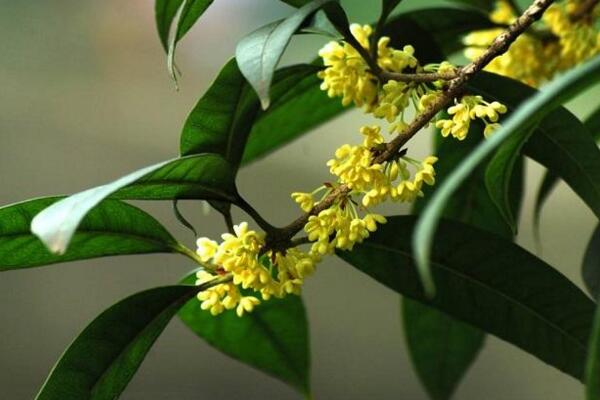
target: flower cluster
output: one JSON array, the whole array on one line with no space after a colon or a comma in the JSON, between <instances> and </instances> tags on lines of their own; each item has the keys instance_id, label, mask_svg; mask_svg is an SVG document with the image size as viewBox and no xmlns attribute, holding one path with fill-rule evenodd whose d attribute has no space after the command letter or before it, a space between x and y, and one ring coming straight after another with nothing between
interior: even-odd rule
<instances>
[{"instance_id":1,"label":"flower cluster","mask_svg":"<svg viewBox=\"0 0 600 400\"><path fill-rule=\"evenodd\" d=\"M589 18L581 18L575 21L570 17L580 6L581 0L568 0L551 6L543 16L544 29L538 29L534 26L529 32L519 36L506 53L496 58L486 66L486 70L519 80L533 87L537 87L549 80L556 74L572 67L599 53L600 49L600 35L595 25L596 13L591 13ZM479 57L491 44L497 35L502 32L502 27L472 32L464 38L464 42L466 46L465 53L466 57L473 60ZM492 22L503 25L512 23L516 18L516 12L507 0L498 0L494 11L489 15Z\"/></svg>"},{"instance_id":2,"label":"flower cluster","mask_svg":"<svg viewBox=\"0 0 600 400\"><path fill-rule=\"evenodd\" d=\"M455 105L448 108L448 113L453 119L441 119L436 122L436 127L441 129L442 136L446 137L450 135L459 140L464 140L468 133L470 126L471 120L480 119L485 125L484 134L486 138L501 125L497 122L500 114L506 113L507 109L504 105L496 101L489 103L484 100L481 96L463 96L459 102L455 100Z\"/></svg>"},{"instance_id":3,"label":"flower cluster","mask_svg":"<svg viewBox=\"0 0 600 400\"><path fill-rule=\"evenodd\" d=\"M326 68L318 74L323 81L321 88L326 91L330 97L342 96L342 104L347 105L353 103L358 107L365 107L366 111L371 111L377 99L378 91L378 79L374 76L367 63L357 50L350 43L332 41L320 50L319 54L322 58ZM380 68L391 71L400 72L407 68L416 68L417 60L413 55L415 50L410 46L405 46L403 50L392 49L389 45L390 39L382 36L377 43L377 62ZM373 32L371 27L367 25L363 26L356 24L351 24L350 30L359 45L368 51L370 47L370 37Z\"/></svg>"},{"instance_id":4,"label":"flower cluster","mask_svg":"<svg viewBox=\"0 0 600 400\"><path fill-rule=\"evenodd\" d=\"M310 217L304 229L313 245L310 253L315 256L329 254L336 248L344 250L351 250L355 244L361 242L377 229L377 225L387 222L384 217L370 211L369 207L377 205L388 199L393 201L412 202L418 197L423 195L422 188L424 184L431 185L435 184L435 171L432 165L438 160L431 156L420 162L400 154L396 159L379 164L373 162L373 156L384 143L380 126L368 126L360 128L364 138L362 145L355 146L344 145L337 150L334 158L327 163L331 173L337 177L337 184L345 184L350 190L349 194L328 208ZM324 191L323 198L333 190L334 184L322 187L311 193L293 193L292 197L304 211L309 212L319 202L314 199L315 194ZM416 172L412 175L408 167L412 165ZM361 195L360 204L353 199ZM364 213L364 217L360 217L360 211Z\"/></svg>"},{"instance_id":5,"label":"flower cluster","mask_svg":"<svg viewBox=\"0 0 600 400\"><path fill-rule=\"evenodd\" d=\"M254 307L260 303L259 295L263 300L267 300L274 296L280 298L288 294L299 294L305 277L312 274L319 258L295 248L287 249L284 253L271 251L260 254L265 243L263 234L248 229L248 224L244 222L234 227L234 234L226 233L221 236L223 240L220 244L207 238L200 238L197 242L197 253L202 262L209 262L216 267L215 275L203 270L197 274L197 285L203 284L223 274L230 273L232 277L232 282L219 284L199 293L197 298L202 302L201 309L210 310L211 314L216 315L226 310L236 308L237 316L241 316L246 312L252 311Z\"/></svg>"}]
</instances>

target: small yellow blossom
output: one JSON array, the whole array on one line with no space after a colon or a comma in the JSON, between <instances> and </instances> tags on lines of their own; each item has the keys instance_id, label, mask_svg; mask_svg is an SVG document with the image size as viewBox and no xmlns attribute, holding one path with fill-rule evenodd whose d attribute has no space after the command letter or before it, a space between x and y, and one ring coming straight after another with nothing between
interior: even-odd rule
<instances>
[{"instance_id":1,"label":"small yellow blossom","mask_svg":"<svg viewBox=\"0 0 600 400\"><path fill-rule=\"evenodd\" d=\"M310 212L314 206L314 199L311 193L294 192L291 196L294 201L299 204L302 210L306 212Z\"/></svg>"},{"instance_id":2,"label":"small yellow blossom","mask_svg":"<svg viewBox=\"0 0 600 400\"><path fill-rule=\"evenodd\" d=\"M437 120L436 127L441 129L442 136L446 137L450 135L459 140L464 140L468 133L470 126L471 120L480 119L485 125L484 134L487 138L498 126L499 115L507 112L507 107L496 101L489 103L480 96L463 96L459 103L457 100L454 105L448 108L448 114L453 117L451 120L445 119Z\"/></svg>"}]
</instances>

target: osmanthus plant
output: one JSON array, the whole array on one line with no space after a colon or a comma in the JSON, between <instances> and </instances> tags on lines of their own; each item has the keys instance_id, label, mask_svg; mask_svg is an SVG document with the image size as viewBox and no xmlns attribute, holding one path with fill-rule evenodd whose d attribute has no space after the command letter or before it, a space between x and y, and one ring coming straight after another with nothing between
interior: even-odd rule
<instances>
[{"instance_id":1,"label":"osmanthus plant","mask_svg":"<svg viewBox=\"0 0 600 400\"><path fill-rule=\"evenodd\" d=\"M594 139L600 138L600 99L588 120L582 122L561 105L600 80L600 8L598 0L535 0L526 7L509 0L463 0L441 7L404 10L399 0L382 0L380 18L371 25L350 23L340 3L333 0L283 0L294 8L288 17L255 30L239 42L234 59L229 60L187 118L181 136L180 157L138 170L113 182L64 198L51 197L31 200L0 208L0 270L5 271L97 257L152 253L178 253L194 261L198 267L181 282L135 294L110 307L87 326L61 357L38 394L39 399L111 399L118 398L165 326L176 315L201 338L222 351L287 383L310 398L308 324L300 295L303 283L327 257L337 256L402 296L402 318L411 359L431 399L448 399L482 347L487 332L517 346L563 372L585 382L587 399L600 399L600 312L594 317L600 281L600 235L595 232L584 261L583 274L590 297L544 261L513 243L521 205L524 157L528 156L548 168L536 202L536 214L560 177L600 218L600 153ZM290 196L299 206L299 216L284 227L276 227L247 202L236 188L236 171L353 106L373 116L370 126L357 127L356 143L341 144L327 164L332 178L319 187L301 188ZM190 227L176 207L179 199L206 201L225 217L222 238L199 237L195 250L182 245L149 214L123 200L172 200L178 220ZM172 76L177 77L175 46L211 4L213 0L155 0L156 22ZM317 60L278 69L279 61L293 35L305 33L325 36ZM429 135L434 131L432 155L417 159L408 144L416 134ZM414 216L383 216L376 209L383 202L414 203ZM231 206L241 208L249 217L247 221L232 221Z\"/></svg>"}]
</instances>

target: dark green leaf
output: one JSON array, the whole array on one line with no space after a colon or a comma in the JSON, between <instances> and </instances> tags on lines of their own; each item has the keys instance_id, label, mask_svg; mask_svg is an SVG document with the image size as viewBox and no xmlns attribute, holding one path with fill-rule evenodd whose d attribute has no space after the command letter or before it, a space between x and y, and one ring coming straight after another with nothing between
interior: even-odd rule
<instances>
[{"instance_id":1,"label":"dark green leaf","mask_svg":"<svg viewBox=\"0 0 600 400\"><path fill-rule=\"evenodd\" d=\"M102 202L83 218L73 237L71 248L64 255L57 255L50 253L40 240L31 233L30 227L33 217L44 209L62 199L58 197L30 200L0 208L0 271L99 257L133 254L173 252L177 242L158 221L140 209L116 200L106 200Z\"/></svg>"},{"instance_id":2,"label":"dark green leaf","mask_svg":"<svg viewBox=\"0 0 600 400\"><path fill-rule=\"evenodd\" d=\"M257 99L239 69L235 59L231 59L223 68L211 86L199 101L188 117L182 130L180 149L182 156L200 153L216 153L228 159L235 168L239 164L251 126L259 107Z\"/></svg>"},{"instance_id":3,"label":"dark green leaf","mask_svg":"<svg viewBox=\"0 0 600 400\"><path fill-rule=\"evenodd\" d=\"M600 399L600 307L597 306L592 331L590 336L588 354L585 370L586 400L596 400ZM600 263L595 266L600 268ZM598 234L599 230L595 232Z\"/></svg>"},{"instance_id":4,"label":"dark green leaf","mask_svg":"<svg viewBox=\"0 0 600 400\"><path fill-rule=\"evenodd\" d=\"M404 319L405 333L409 351L413 364L431 399L436 400L446 400L450 398L469 367L475 359L483 345L485 336L480 330L457 320L433 308L407 298L402 299L402 311Z\"/></svg>"},{"instance_id":5,"label":"dark green leaf","mask_svg":"<svg viewBox=\"0 0 600 400\"><path fill-rule=\"evenodd\" d=\"M428 298L423 291L410 243L416 223L415 217L391 217L373 236L350 252L340 252L339 256L378 281L401 294L435 308L511 343L575 378L582 379L588 338L592 322L594 303L579 289L565 277L541 260L506 239L479 229L448 221L441 221L431 255L432 271L438 286L435 297Z\"/></svg>"},{"instance_id":6,"label":"dark green leaf","mask_svg":"<svg viewBox=\"0 0 600 400\"><path fill-rule=\"evenodd\" d=\"M429 254L437 221L441 216L446 202L476 167L510 136L534 128L535 123L550 113L563 103L600 79L600 56L591 61L566 73L549 84L543 92L539 92L515 111L503 124L502 128L476 148L442 185L436 191L422 215L413 242L420 272L427 292L431 295L435 290L428 263ZM600 158L598 149L588 134L580 139L589 141L577 147L576 152L581 158L573 160L573 153L564 150L570 146L571 136L565 132L569 141L564 141L560 138L534 134L526 146L526 153L546 166L552 165L590 207L600 217L600 166ZM564 155L564 161L571 161L569 165L555 165L558 158L557 153Z\"/></svg>"},{"instance_id":7,"label":"dark green leaf","mask_svg":"<svg viewBox=\"0 0 600 400\"><path fill-rule=\"evenodd\" d=\"M307 19L325 4L335 0L316 0L298 9L290 16L282 20L274 22L262 27L246 36L239 42L236 48L236 57L240 70L257 94L264 110L270 106L270 90L276 68L293 35L297 32Z\"/></svg>"},{"instance_id":8,"label":"dark green leaf","mask_svg":"<svg viewBox=\"0 0 600 400\"><path fill-rule=\"evenodd\" d=\"M126 387L155 341L178 310L198 291L198 287L182 286L169 286L144 291L125 299L109 308L88 325L69 347L55 366L36 399L41 400L81 400L85 399L104 400L117 399Z\"/></svg>"},{"instance_id":9,"label":"dark green leaf","mask_svg":"<svg viewBox=\"0 0 600 400\"><path fill-rule=\"evenodd\" d=\"M268 301L264 301L252 312L240 318L231 310L215 317L200 308L200 302L195 299L190 300L179 312L179 316L190 329L213 346L228 355L275 377L289 384L306 395L310 394L309 374L309 345L308 324L301 297L289 295L282 299L274 298ZM186 278L186 282L193 282L194 276Z\"/></svg>"},{"instance_id":10,"label":"dark green leaf","mask_svg":"<svg viewBox=\"0 0 600 400\"><path fill-rule=\"evenodd\" d=\"M317 76L318 67L311 65L301 65L287 68L289 75L272 86L272 102L270 108L259 116L252 127L242 161L245 164L263 156L291 141L322 123L341 113L345 109L338 98L329 98L325 92L319 88L321 81Z\"/></svg>"},{"instance_id":11,"label":"dark green leaf","mask_svg":"<svg viewBox=\"0 0 600 400\"><path fill-rule=\"evenodd\" d=\"M54 252L60 254L65 252L77 227L86 214L108 196L123 199L162 200L185 199L202 199L235 201L236 191L234 185L234 175L229 163L216 154L200 154L192 156L171 160L138 170L111 183L78 193L52 205L34 217L30 229Z\"/></svg>"},{"instance_id":12,"label":"dark green leaf","mask_svg":"<svg viewBox=\"0 0 600 400\"><path fill-rule=\"evenodd\" d=\"M404 329L412 361L419 377L432 399L449 399L480 350L484 341L483 332L434 309L403 297ZM488 194L484 184L485 167L481 166L474 171L460 188L451 198L444 211L444 216L503 236L510 240L511 231ZM470 134L464 141L457 141L450 138L442 138L438 131L436 136L438 161L436 165L436 180L438 184L444 181L456 167L480 142L483 136L483 126L474 125ZM511 207L516 210L520 209L523 181L522 156L513 175L511 190ZM428 187L425 191L425 196L419 199L415 205L415 212L423 209L435 187Z\"/></svg>"},{"instance_id":13,"label":"dark green leaf","mask_svg":"<svg viewBox=\"0 0 600 400\"><path fill-rule=\"evenodd\" d=\"M183 226L187 228L193 233L195 239L199 236L195 228L192 224L193 223L189 222L179 209L178 204L178 200L176 199L174 200L173 201L173 211L176 218Z\"/></svg>"},{"instance_id":14,"label":"dark green leaf","mask_svg":"<svg viewBox=\"0 0 600 400\"><path fill-rule=\"evenodd\" d=\"M534 221L535 229L538 229L540 216L543 205L555 186L559 179L558 175L548 170L545 174L539 187L534 208ZM598 109L585 120L584 124L588 131L596 142L600 141L600 109Z\"/></svg>"},{"instance_id":15,"label":"dark green leaf","mask_svg":"<svg viewBox=\"0 0 600 400\"><path fill-rule=\"evenodd\" d=\"M522 160L521 152L526 140L533 134L533 129L523 131L518 135L514 135L507 139L505 143L500 147L488 165L485 176L485 184L492 199L498 208L503 218L516 236L519 225L514 212L511 206L511 199L510 192L513 174L514 169L518 160Z\"/></svg>"},{"instance_id":16,"label":"dark green leaf","mask_svg":"<svg viewBox=\"0 0 600 400\"><path fill-rule=\"evenodd\" d=\"M588 291L594 299L600 299L600 225L598 225L595 230L589 242L584 256L582 268L582 277Z\"/></svg>"}]
</instances>

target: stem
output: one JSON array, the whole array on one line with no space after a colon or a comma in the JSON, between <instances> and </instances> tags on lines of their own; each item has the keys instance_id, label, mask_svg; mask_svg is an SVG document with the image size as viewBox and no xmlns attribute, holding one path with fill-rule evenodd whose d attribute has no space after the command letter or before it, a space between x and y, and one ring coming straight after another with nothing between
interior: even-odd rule
<instances>
[{"instance_id":1,"label":"stem","mask_svg":"<svg viewBox=\"0 0 600 400\"><path fill-rule=\"evenodd\" d=\"M385 149L373 160L373 164L381 164L395 157L402 146L431 121L435 115L443 109L449 102L463 91L465 83L481 70L495 58L505 53L513 42L535 22L539 19L548 7L552 4L555 0L535 0L504 32L497 36L485 53L477 59L458 70L456 78L450 80L446 91L421 113L417 115L405 131L390 142L386 144ZM310 216L315 215L328 208L340 198L349 194L352 190L346 185L340 185L321 201L308 213L301 216L287 226L269 233L267 237L267 245L288 242L303 228Z\"/></svg>"},{"instance_id":2,"label":"stem","mask_svg":"<svg viewBox=\"0 0 600 400\"><path fill-rule=\"evenodd\" d=\"M222 214L224 218L225 223L229 233L234 235L234 231L233 227L234 225L230 209L228 210L223 212Z\"/></svg>"},{"instance_id":3,"label":"stem","mask_svg":"<svg viewBox=\"0 0 600 400\"><path fill-rule=\"evenodd\" d=\"M230 273L227 274L211 280L202 284L198 286L198 292L201 292L206 290L217 285L229 282L233 279L233 275Z\"/></svg>"},{"instance_id":4,"label":"stem","mask_svg":"<svg viewBox=\"0 0 600 400\"><path fill-rule=\"evenodd\" d=\"M432 82L440 80L452 80L458 77L458 72L432 73L399 73L383 71L380 75L380 77L383 81L387 81L392 80L404 82Z\"/></svg>"},{"instance_id":5,"label":"stem","mask_svg":"<svg viewBox=\"0 0 600 400\"><path fill-rule=\"evenodd\" d=\"M218 268L212 264L202 261L199 255L181 243L177 243L171 247L176 252L185 256L189 258L206 270L210 272L215 272Z\"/></svg>"},{"instance_id":6,"label":"stem","mask_svg":"<svg viewBox=\"0 0 600 400\"><path fill-rule=\"evenodd\" d=\"M271 235L275 234L279 229L272 225L261 216L245 199L239 196L235 204L249 215L260 227L263 230L268 234L266 235Z\"/></svg>"}]
</instances>

